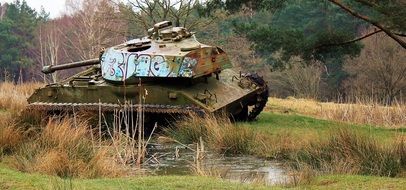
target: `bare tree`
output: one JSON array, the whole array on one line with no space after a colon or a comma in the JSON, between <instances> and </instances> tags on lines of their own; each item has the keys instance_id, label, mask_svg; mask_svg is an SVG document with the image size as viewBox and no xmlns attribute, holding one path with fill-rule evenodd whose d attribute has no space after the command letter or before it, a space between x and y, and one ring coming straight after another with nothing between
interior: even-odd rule
<instances>
[{"instance_id":1,"label":"bare tree","mask_svg":"<svg viewBox=\"0 0 406 190\"><path fill-rule=\"evenodd\" d=\"M7 7L7 3L2 5L0 3L0 21L4 19L3 18L6 12Z\"/></svg>"},{"instance_id":2,"label":"bare tree","mask_svg":"<svg viewBox=\"0 0 406 190\"><path fill-rule=\"evenodd\" d=\"M58 25L54 22L50 22L45 25L41 26L40 25L39 32L39 56L41 67L43 67L46 65L56 65L61 61L60 57L61 49L62 42L61 41L62 33L57 26ZM56 72L52 74L52 81L55 82L57 81L57 74ZM46 82L46 78L44 75L44 82Z\"/></svg>"},{"instance_id":3,"label":"bare tree","mask_svg":"<svg viewBox=\"0 0 406 190\"><path fill-rule=\"evenodd\" d=\"M366 97L372 97L376 100L382 101L386 104L391 104L397 98L404 98L406 90L406 53L402 47L383 34L381 34L367 39L364 41L365 47L362 51L359 57L347 61L344 66L344 70L350 74L350 78L346 81L345 86L350 95L363 98Z\"/></svg>"},{"instance_id":4,"label":"bare tree","mask_svg":"<svg viewBox=\"0 0 406 190\"><path fill-rule=\"evenodd\" d=\"M64 37L67 41L66 45L70 55L74 55L71 61L77 61L73 59L85 60L97 57L102 49L123 42L125 39L126 23L112 18L116 18L113 15L117 14L118 12L114 4L113 4L108 0L68 0L66 4L72 15L72 18L68 24L70 30L64 33Z\"/></svg>"},{"instance_id":5,"label":"bare tree","mask_svg":"<svg viewBox=\"0 0 406 190\"><path fill-rule=\"evenodd\" d=\"M145 31L149 29L155 23L166 20L170 20L174 22L175 26L181 26L186 27L192 30L195 29L198 25L202 24L202 20L196 19L192 16L195 6L200 2L197 0L152 0L154 1L146 0L128 0L128 2L132 7L131 17L133 21L138 23L142 26Z\"/></svg>"},{"instance_id":6,"label":"bare tree","mask_svg":"<svg viewBox=\"0 0 406 190\"><path fill-rule=\"evenodd\" d=\"M34 68L31 68L31 72L33 72L33 76L37 77L41 77L44 82L47 82L48 77L40 72L43 67L47 65L56 65L62 63L67 58L64 54L64 44L65 42L63 37L65 29L63 28L66 18L59 18L54 20L50 20L39 24L38 28L36 29L35 44L35 49L31 52L37 63ZM52 76L51 81L56 83L58 76L56 72L51 75Z\"/></svg>"},{"instance_id":7,"label":"bare tree","mask_svg":"<svg viewBox=\"0 0 406 190\"><path fill-rule=\"evenodd\" d=\"M98 57L101 49L107 47L121 43L125 40L125 33L116 31L127 31L125 22L119 20L115 20L117 11L115 5L106 0L67 0L67 6L68 13L62 17L44 22L38 27L36 36L37 40L36 48L33 53L37 63L37 67L32 70L34 75L42 78L46 83L48 78L40 72L41 68L46 65L55 65L79 60L83 60ZM56 82L59 77L71 74L78 70L70 70L52 73L52 82Z\"/></svg>"},{"instance_id":8,"label":"bare tree","mask_svg":"<svg viewBox=\"0 0 406 190\"><path fill-rule=\"evenodd\" d=\"M271 91L277 96L293 96L301 98L305 98L318 99L320 95L320 87L322 83L322 75L324 71L322 63L314 61L310 64L305 64L301 58L295 57L289 61L290 67L283 71L276 71L271 73L270 80L271 80L270 84Z\"/></svg>"}]
</instances>

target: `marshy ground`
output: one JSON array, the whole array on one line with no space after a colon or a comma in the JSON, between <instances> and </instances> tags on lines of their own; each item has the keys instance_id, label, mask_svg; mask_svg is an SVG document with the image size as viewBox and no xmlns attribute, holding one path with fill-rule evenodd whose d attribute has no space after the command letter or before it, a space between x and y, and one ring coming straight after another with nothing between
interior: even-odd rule
<instances>
[{"instance_id":1,"label":"marshy ground","mask_svg":"<svg viewBox=\"0 0 406 190\"><path fill-rule=\"evenodd\" d=\"M371 103L367 104L346 104L320 103L315 101L290 98L282 99L270 98L267 108L259 117L257 121L248 123L232 123L223 117L208 116L203 118L192 115L175 123L172 128L168 128L153 136L151 142L162 143L176 143L189 146L195 153L195 161L190 163L190 175L152 175L136 164L140 154L134 146L138 143L131 140L126 134L112 135L108 138L99 138L97 130L93 129L87 120L82 118L44 119L37 119L31 113L21 112L26 105L26 99L39 84L29 84L15 85L8 83L0 83L0 189L220 189L279 189L288 188L329 189L403 189L406 185L406 109L404 105L397 105L386 107ZM261 159L282 162L291 180L283 184L269 186L259 179L249 184L243 184L222 179L221 171L210 168L205 168L203 163L208 151L219 155L232 156L250 155Z\"/></svg>"}]
</instances>

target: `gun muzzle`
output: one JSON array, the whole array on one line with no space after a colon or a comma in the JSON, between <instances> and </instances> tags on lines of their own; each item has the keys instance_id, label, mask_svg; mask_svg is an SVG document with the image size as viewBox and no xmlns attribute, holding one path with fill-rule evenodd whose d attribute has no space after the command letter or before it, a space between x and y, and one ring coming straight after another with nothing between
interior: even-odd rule
<instances>
[{"instance_id":1,"label":"gun muzzle","mask_svg":"<svg viewBox=\"0 0 406 190\"><path fill-rule=\"evenodd\" d=\"M70 63L58 65L52 65L44 66L42 70L43 73L45 74L49 74L59 70L62 70L74 68L86 66L95 65L100 63L99 59L97 58L98 59L93 59L82 61Z\"/></svg>"}]
</instances>

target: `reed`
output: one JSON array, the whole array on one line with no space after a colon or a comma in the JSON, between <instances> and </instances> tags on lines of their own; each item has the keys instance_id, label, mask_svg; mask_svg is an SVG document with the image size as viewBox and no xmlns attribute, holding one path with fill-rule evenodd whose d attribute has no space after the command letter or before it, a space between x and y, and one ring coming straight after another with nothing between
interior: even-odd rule
<instances>
[{"instance_id":1,"label":"reed","mask_svg":"<svg viewBox=\"0 0 406 190\"><path fill-rule=\"evenodd\" d=\"M200 136L199 140L200 141L196 143L196 149L193 151L195 152L194 161L190 166L191 170L194 175L201 176L207 176L220 178L224 178L227 174L229 170L228 168L222 167L208 167L206 162L210 160L206 158L206 156L205 143L201 137Z\"/></svg>"}]
</instances>

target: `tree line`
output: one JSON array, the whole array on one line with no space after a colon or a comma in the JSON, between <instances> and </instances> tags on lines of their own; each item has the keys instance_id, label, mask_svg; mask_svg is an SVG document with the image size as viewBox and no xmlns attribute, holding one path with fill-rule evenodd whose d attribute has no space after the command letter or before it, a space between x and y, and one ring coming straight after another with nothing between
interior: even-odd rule
<instances>
[{"instance_id":1,"label":"tree line","mask_svg":"<svg viewBox=\"0 0 406 190\"><path fill-rule=\"evenodd\" d=\"M12 3L0 5L0 80L53 82L75 72L75 70L62 71L49 77L41 74L40 69L44 65L65 63L97 57L102 49L146 34L147 29L157 22L164 20L170 20L177 26L187 27L194 31L201 42L223 47L229 55L236 67L242 70L258 72L267 79L273 95L283 97L292 96L325 100L346 100L359 98L370 99L387 104L404 100L406 89L406 57L405 53L406 43L406 3L401 0L225 0L129 0L125 1L107 0L66 0L66 13L59 17L51 19L45 11L36 12L23 1L17 0Z\"/></svg>"}]
</instances>

